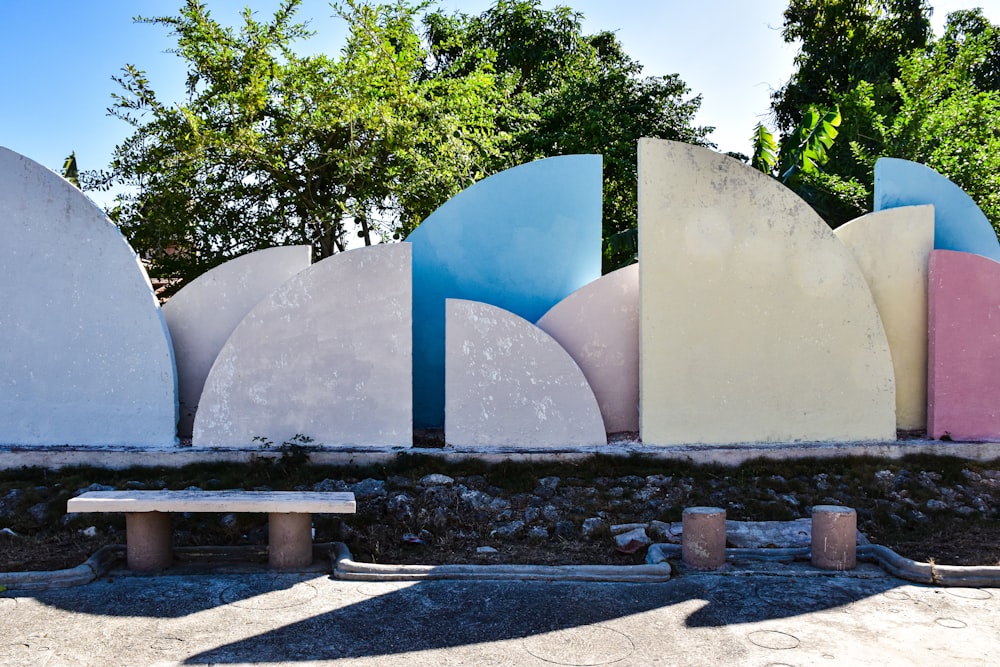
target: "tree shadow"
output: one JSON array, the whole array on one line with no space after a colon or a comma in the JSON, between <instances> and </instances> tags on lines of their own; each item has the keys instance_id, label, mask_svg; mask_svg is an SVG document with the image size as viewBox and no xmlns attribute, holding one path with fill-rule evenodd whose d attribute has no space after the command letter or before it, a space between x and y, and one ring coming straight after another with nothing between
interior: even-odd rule
<instances>
[{"instance_id":1,"label":"tree shadow","mask_svg":"<svg viewBox=\"0 0 1000 667\"><path fill-rule=\"evenodd\" d=\"M900 585L897 579L868 580L813 577L805 580L786 577L745 578L695 574L660 584L501 582L421 582L188 657L186 664L225 664L278 661L315 661L391 655L519 639L564 629L581 628L658 609L669 614L672 606L699 598L706 604L686 617L685 628L715 627L785 618L844 606Z\"/></svg>"},{"instance_id":2,"label":"tree shadow","mask_svg":"<svg viewBox=\"0 0 1000 667\"><path fill-rule=\"evenodd\" d=\"M220 664L331 660L339 658L377 657L526 638L560 630L592 626L653 611L666 615L666 623L680 630L719 627L787 618L844 607L902 585L902 580L872 574L827 576L804 570L780 574L684 573L667 582L642 584L520 581L429 581L392 583L338 582L338 593L330 596L331 609L304 619L296 607L323 597L325 587L308 575L249 572L240 574L154 577L124 576L75 588L37 592L30 596L48 606L82 614L153 619L179 618L229 605L246 609L247 616L271 615L271 626L289 620L279 627L187 656L186 664ZM704 602L693 609L692 601Z\"/></svg>"}]
</instances>

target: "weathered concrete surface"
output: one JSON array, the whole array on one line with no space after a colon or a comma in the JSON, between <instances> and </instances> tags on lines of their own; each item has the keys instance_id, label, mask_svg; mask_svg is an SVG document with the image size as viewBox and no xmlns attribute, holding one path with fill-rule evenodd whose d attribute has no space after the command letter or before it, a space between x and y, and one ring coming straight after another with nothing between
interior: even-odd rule
<instances>
[{"instance_id":1,"label":"weathered concrete surface","mask_svg":"<svg viewBox=\"0 0 1000 667\"><path fill-rule=\"evenodd\" d=\"M897 428L904 430L923 430L926 426L927 384L927 275L929 258L934 242L934 209L932 205L893 208L865 215L837 228L834 232L852 251L870 287L884 327L891 352L895 378Z\"/></svg>"},{"instance_id":2,"label":"weathered concrete surface","mask_svg":"<svg viewBox=\"0 0 1000 667\"><path fill-rule=\"evenodd\" d=\"M979 254L1000 262L1000 242L991 224L982 211L969 195L951 181L925 165L896 158L879 158L875 166L874 199L874 211L914 205L933 204L935 209L935 248Z\"/></svg>"},{"instance_id":3,"label":"weathered concrete surface","mask_svg":"<svg viewBox=\"0 0 1000 667\"><path fill-rule=\"evenodd\" d=\"M546 333L520 317L490 305L472 301L449 299L447 303L447 337L445 435L447 443L459 446L497 446L558 447L601 444L607 441L599 407L583 373L564 349Z\"/></svg>"},{"instance_id":4,"label":"weathered concrete surface","mask_svg":"<svg viewBox=\"0 0 1000 667\"><path fill-rule=\"evenodd\" d=\"M870 290L850 251L806 203L771 178L735 160L701 147L644 138L639 147L640 351L641 438L648 445L893 439L896 431L894 377L888 343Z\"/></svg>"},{"instance_id":5,"label":"weathered concrete surface","mask_svg":"<svg viewBox=\"0 0 1000 667\"><path fill-rule=\"evenodd\" d=\"M202 389L211 367L229 336L247 313L268 294L311 263L311 246L301 245L265 249L233 259L209 271L183 287L162 307L173 343L177 366L179 409L178 435L183 438L191 438L194 419Z\"/></svg>"},{"instance_id":6,"label":"weathered concrete surface","mask_svg":"<svg viewBox=\"0 0 1000 667\"><path fill-rule=\"evenodd\" d=\"M447 461L463 461L471 459L492 463L507 461L539 462L544 461L580 462L596 454L611 456L630 456L634 454L665 460L736 466L754 459L791 460L810 458L824 459L854 456L869 456L896 459L917 454L936 456L952 456L973 461L991 461L1000 458L1000 442L944 442L923 439L864 442L753 443L737 445L681 445L670 447L648 447L634 441L580 447L540 448L534 447L455 447L422 449L421 454ZM280 451L249 445L217 449L180 448L153 450L119 447L38 447L29 449L0 446L0 470L11 470L26 466L55 469L69 466L92 465L117 470L139 465L178 467L195 463L243 463L282 456ZM384 445L379 447L340 447L309 452L309 460L318 465L358 465L390 463L399 456L399 447Z\"/></svg>"},{"instance_id":7,"label":"weathered concrete surface","mask_svg":"<svg viewBox=\"0 0 1000 667\"><path fill-rule=\"evenodd\" d=\"M421 666L460 665L689 665L693 666L789 664L802 665L993 665L1000 650L1000 635L996 631L1000 600L997 589L939 589L906 584L866 565L851 573L820 574L804 566L773 565L724 573L688 573L658 584L445 581L382 583L336 581L327 576L264 573L205 576L116 576L78 588L21 594L9 591L0 595L0 666L23 667L47 664L109 665L242 664L269 665L335 664L350 666L397 664Z\"/></svg>"},{"instance_id":8,"label":"weathered concrete surface","mask_svg":"<svg viewBox=\"0 0 1000 667\"><path fill-rule=\"evenodd\" d=\"M637 432L639 428L639 266L631 265L603 276L579 289L551 308L535 325L553 337L571 356L583 372L597 399L607 433Z\"/></svg>"},{"instance_id":9,"label":"weathered concrete surface","mask_svg":"<svg viewBox=\"0 0 1000 667\"><path fill-rule=\"evenodd\" d=\"M485 178L451 199L433 213L406 239L413 247L414 303L413 347L414 353L414 421L417 428L440 427L444 424L445 383L445 299L456 298L489 303L534 322L560 300L601 275L602 156L595 155L572 155L549 158L522 165Z\"/></svg>"},{"instance_id":10,"label":"weathered concrete surface","mask_svg":"<svg viewBox=\"0 0 1000 667\"><path fill-rule=\"evenodd\" d=\"M195 447L252 445L255 438L265 438L278 445L299 435L311 438L314 445L408 445L412 444L411 321L412 295L409 244L391 244L362 248L334 255L296 274L254 307L230 336L207 378L194 424L193 441Z\"/></svg>"},{"instance_id":11,"label":"weathered concrete surface","mask_svg":"<svg viewBox=\"0 0 1000 667\"><path fill-rule=\"evenodd\" d=\"M579 462L597 454L626 457L636 455L662 460L672 460L735 466L757 458L772 460L793 460L807 458L829 459L856 456L866 456L896 459L913 455L945 455L975 461L988 462L1000 458L1000 443L982 442L944 442L923 439L876 442L810 443L749 443L737 445L681 445L667 448L643 445L636 441L618 441L602 445L538 449L526 447L455 447L422 449L422 454L446 461L466 461L470 459L491 463L509 461L540 462ZM10 470L28 466L56 469L69 466L92 465L113 469L122 469L134 466L159 466L178 467L195 463L246 462L280 457L282 453L273 449L263 450L258 446L248 445L243 447L203 448L177 448L162 450L144 450L121 447L36 447L32 448L0 446L0 470ZM309 451L309 461L319 465L358 465L391 463L399 456L399 448L394 446L345 447Z\"/></svg>"},{"instance_id":12,"label":"weathered concrete surface","mask_svg":"<svg viewBox=\"0 0 1000 667\"><path fill-rule=\"evenodd\" d=\"M169 334L149 282L135 252L101 210L72 185L48 169L5 148L0 148L0 297L0 443L26 445L138 445L151 448L174 446L177 415L176 377Z\"/></svg>"},{"instance_id":13,"label":"weathered concrete surface","mask_svg":"<svg viewBox=\"0 0 1000 667\"><path fill-rule=\"evenodd\" d=\"M1000 333L1000 263L978 255L944 250L936 250L931 253L929 296L929 361L927 434L931 437L940 438L946 435L952 440L1000 440Z\"/></svg>"}]
</instances>

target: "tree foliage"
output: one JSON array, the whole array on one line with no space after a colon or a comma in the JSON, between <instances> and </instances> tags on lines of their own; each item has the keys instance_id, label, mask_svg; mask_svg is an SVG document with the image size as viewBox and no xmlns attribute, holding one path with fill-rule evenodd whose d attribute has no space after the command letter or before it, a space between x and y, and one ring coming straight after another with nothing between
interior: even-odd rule
<instances>
[{"instance_id":1,"label":"tree foliage","mask_svg":"<svg viewBox=\"0 0 1000 667\"><path fill-rule=\"evenodd\" d=\"M877 158L885 154L926 164L961 186L979 205L996 228L1000 231L1000 90L997 85L997 65L1000 61L1000 27L991 25L978 10L950 15L944 35L927 51L915 51L899 60L900 73L893 90L900 100L898 111L890 114L874 114L874 128L880 152L866 151L860 144L854 147L860 162L871 168ZM877 106L873 86L863 85L856 90L857 99L873 107Z\"/></svg>"},{"instance_id":2,"label":"tree foliage","mask_svg":"<svg viewBox=\"0 0 1000 667\"><path fill-rule=\"evenodd\" d=\"M844 115L838 142L828 151L828 160L822 171L803 175L800 187L808 194L807 198L833 227L871 208L874 163L879 156L897 157L924 163L953 180L973 197L999 230L1000 226L1000 72L1000 28L991 24L980 10L963 10L949 15L943 35L935 40L929 30L930 7L922 0L791 0L785 15L785 39L803 41L793 77L772 99L777 122L787 136L809 105L838 105Z\"/></svg>"},{"instance_id":3,"label":"tree foliage","mask_svg":"<svg viewBox=\"0 0 1000 667\"><path fill-rule=\"evenodd\" d=\"M428 36L435 59L434 75L446 69L461 72L489 54L493 54L493 64L510 106L498 121L511 138L505 154L496 164L496 170L542 157L578 153L601 153L604 161L604 194L603 217L605 272L636 260L637 188L636 145L641 137L654 137L705 145L710 128L694 126L694 117L700 106L700 96L689 96L689 90L677 74L644 77L642 65L627 55L612 32L585 35L580 24L581 15L566 7L543 10L538 0L500 0L480 16L437 12L427 16Z\"/></svg>"},{"instance_id":4,"label":"tree foliage","mask_svg":"<svg viewBox=\"0 0 1000 667\"><path fill-rule=\"evenodd\" d=\"M97 185L125 184L129 189L117 199L111 215L135 247L147 255L156 274L186 279L239 254L274 245L299 243L312 244L317 259L344 250L352 227L369 244L374 236L397 237L452 195L482 177L498 149L492 111L498 100L488 60L459 77L425 81L421 76L428 55L415 28L417 8L401 1L391 5L370 5L353 0L335 8L351 28L340 57L296 55L292 46L310 33L293 18L300 0L284 0L269 21L258 21L248 9L238 31L215 21L204 3L188 0L178 15L138 20L170 29L177 39L177 53L187 64L186 100L172 105L160 100L143 72L130 64L117 79L121 89L110 112L133 125L133 134L115 150L112 163Z\"/></svg>"},{"instance_id":5,"label":"tree foliage","mask_svg":"<svg viewBox=\"0 0 1000 667\"><path fill-rule=\"evenodd\" d=\"M238 29L219 24L202 1L187 0L178 15L137 20L172 31L187 72L186 98L175 105L161 100L143 71L129 64L122 72L111 113L132 125L132 135L116 149L109 170L87 180L90 187L127 186L109 213L159 276L188 279L236 255L277 244L312 243L317 260L345 249L350 232L371 240L402 238L444 201L486 175L541 157L572 153L603 153L605 168L605 235L631 234L632 243L606 242L605 268L614 268L634 258L636 141L646 135L704 144L709 129L691 125L700 102L676 75L643 78L641 65L627 56L613 34L584 35L578 14L565 7L543 10L538 0L501 0L481 15L447 14L407 0L384 4L347 0L334 8L350 27L346 44L338 55L300 56L294 47L311 33L294 19L300 0L285 0L265 22L247 10Z\"/></svg>"}]
</instances>

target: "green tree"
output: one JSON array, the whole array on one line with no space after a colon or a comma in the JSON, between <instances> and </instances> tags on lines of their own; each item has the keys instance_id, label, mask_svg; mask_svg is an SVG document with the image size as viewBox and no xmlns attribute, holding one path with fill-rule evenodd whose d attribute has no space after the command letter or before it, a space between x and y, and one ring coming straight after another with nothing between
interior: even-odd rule
<instances>
[{"instance_id":1,"label":"green tree","mask_svg":"<svg viewBox=\"0 0 1000 667\"><path fill-rule=\"evenodd\" d=\"M564 6L543 10L538 0L500 0L481 15L432 13L424 19L434 61L429 77L463 75L475 65L491 62L509 105L498 115L497 123L509 140L504 154L495 162L495 170L542 157L578 153L601 153L604 157L604 271L635 261L637 213L636 209L637 183L636 148L639 137L654 137L707 145L706 136L712 129L692 124L701 102L698 96L687 97L689 90L677 74L644 78L642 65L628 56L612 33L584 34L580 14Z\"/></svg>"},{"instance_id":2,"label":"green tree","mask_svg":"<svg viewBox=\"0 0 1000 667\"><path fill-rule=\"evenodd\" d=\"M871 170L877 157L890 156L912 160L930 166L960 186L977 202L996 229L1000 230L1000 91L997 87L997 65L1000 61L1000 27L992 24L978 10L950 15L944 36L935 42L929 51L917 50L899 60L900 72L893 89L900 102L895 113L874 114L874 129L881 152L867 151L857 143L854 148L862 164ZM873 86L864 83L854 91L858 101L877 109L877 93Z\"/></svg>"},{"instance_id":3,"label":"green tree","mask_svg":"<svg viewBox=\"0 0 1000 667\"><path fill-rule=\"evenodd\" d=\"M833 228L859 215L864 209L864 184L871 180L870 166L857 162L854 147L870 152L879 152L883 149L873 128L876 115L893 114L901 103L892 84L899 75L899 58L916 50L925 49L932 37L929 20L930 8L924 0L791 0L784 14L783 38L788 42L800 43L792 78L772 96L772 110L785 147L790 145L787 139L801 124L808 109L838 107L843 115L839 141L829 150L827 163L822 171L801 175L800 190ZM872 88L872 99L861 99L853 92L863 83Z\"/></svg>"},{"instance_id":4,"label":"green tree","mask_svg":"<svg viewBox=\"0 0 1000 667\"><path fill-rule=\"evenodd\" d=\"M372 5L356 0L334 7L350 27L347 42L339 57L296 55L292 45L311 34L293 19L300 0L284 0L271 19L261 23L246 9L239 31L216 22L203 2L188 0L178 15L137 20L170 29L177 39L177 53L187 64L187 95L181 104L162 103L142 71L129 64L117 80L123 91L115 97L112 113L133 125L133 134L115 150L110 169L95 181L99 186L126 185L110 213L134 246L149 258L157 275L188 279L232 257L267 246L298 243L312 244L317 260L345 249L352 228L369 244L375 235L397 238L445 200L483 175L486 164L497 152L491 110L499 103L488 60L459 77L427 82L421 76L428 55L414 26L419 8L402 0L390 5Z\"/></svg>"}]
</instances>

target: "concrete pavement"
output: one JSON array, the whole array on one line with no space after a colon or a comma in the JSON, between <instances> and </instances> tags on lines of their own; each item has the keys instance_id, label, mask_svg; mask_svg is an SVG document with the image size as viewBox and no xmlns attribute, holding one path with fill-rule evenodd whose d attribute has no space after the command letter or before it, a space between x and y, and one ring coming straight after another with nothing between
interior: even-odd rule
<instances>
[{"instance_id":1,"label":"concrete pavement","mask_svg":"<svg viewBox=\"0 0 1000 667\"><path fill-rule=\"evenodd\" d=\"M324 572L277 574L255 567L242 572L182 572L146 577L115 571L90 584L67 589L0 593L0 665L313 665L761 665L994 665L1000 655L1000 588L938 588L906 583L867 563L848 573L824 573L802 563L736 563L719 573L681 572L670 581L659 583L614 583L479 581L368 582L334 580Z\"/></svg>"}]
</instances>

